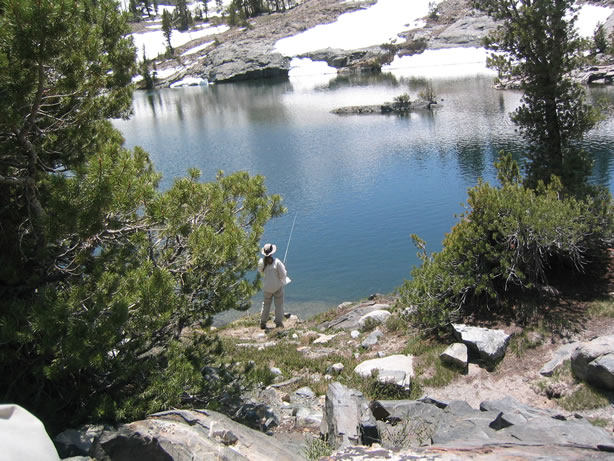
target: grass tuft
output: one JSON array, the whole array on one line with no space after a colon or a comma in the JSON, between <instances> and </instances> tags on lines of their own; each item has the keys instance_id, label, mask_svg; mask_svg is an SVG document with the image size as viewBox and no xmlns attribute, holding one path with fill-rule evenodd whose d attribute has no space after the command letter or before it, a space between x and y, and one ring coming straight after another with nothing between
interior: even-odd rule
<instances>
[{"instance_id":1,"label":"grass tuft","mask_svg":"<svg viewBox=\"0 0 614 461\"><path fill-rule=\"evenodd\" d=\"M307 441L306 446L303 450L303 454L306 459L312 461L320 459L320 458L329 456L332 454L333 450L332 446L327 441L320 438L312 438Z\"/></svg>"},{"instance_id":2,"label":"grass tuft","mask_svg":"<svg viewBox=\"0 0 614 461\"><path fill-rule=\"evenodd\" d=\"M405 332L408 328L407 322L396 315L392 315L386 320L385 325L386 329L390 332Z\"/></svg>"},{"instance_id":3,"label":"grass tuft","mask_svg":"<svg viewBox=\"0 0 614 461\"><path fill-rule=\"evenodd\" d=\"M593 417L589 417L588 420L593 426L604 428L608 426L609 422L609 420L605 418Z\"/></svg>"},{"instance_id":4,"label":"grass tuft","mask_svg":"<svg viewBox=\"0 0 614 461\"><path fill-rule=\"evenodd\" d=\"M561 406L568 411L576 411L587 410L605 407L609 405L609 400L598 390L587 384L581 384L573 393L562 398L560 401Z\"/></svg>"},{"instance_id":5,"label":"grass tuft","mask_svg":"<svg viewBox=\"0 0 614 461\"><path fill-rule=\"evenodd\" d=\"M588 309L588 315L591 317L599 317L614 318L614 300L610 298L590 302Z\"/></svg>"},{"instance_id":6,"label":"grass tuft","mask_svg":"<svg viewBox=\"0 0 614 461\"><path fill-rule=\"evenodd\" d=\"M543 327L539 326L534 329L526 329L522 331L522 333L515 335L511 338L509 346L510 351L518 357L522 357L527 350L534 349L542 345L547 334L547 333Z\"/></svg>"}]
</instances>

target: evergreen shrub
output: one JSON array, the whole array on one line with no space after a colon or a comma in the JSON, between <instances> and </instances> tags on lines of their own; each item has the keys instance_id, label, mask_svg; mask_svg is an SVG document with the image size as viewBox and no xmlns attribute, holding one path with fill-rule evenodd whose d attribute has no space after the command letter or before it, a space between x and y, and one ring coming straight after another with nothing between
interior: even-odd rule
<instances>
[{"instance_id":1,"label":"evergreen shrub","mask_svg":"<svg viewBox=\"0 0 614 461\"><path fill-rule=\"evenodd\" d=\"M413 278L404 282L399 289L399 305L415 305L417 309L414 319L423 328L441 328L468 315L490 311L513 314L516 320L527 321L535 312L533 303L522 303L528 298L534 298L545 292L551 292L549 281L555 274L563 272L581 273L594 256L603 252L612 229L612 209L610 198L598 195L580 200L562 195L560 182L555 176L549 185L531 189L521 183L517 164L507 155L498 165L500 186L496 187L482 181L468 191L467 211L460 216L460 220L444 238L442 251L429 256L425 250L425 243L416 236L411 236L421 252L422 265L412 271Z\"/></svg>"}]
</instances>

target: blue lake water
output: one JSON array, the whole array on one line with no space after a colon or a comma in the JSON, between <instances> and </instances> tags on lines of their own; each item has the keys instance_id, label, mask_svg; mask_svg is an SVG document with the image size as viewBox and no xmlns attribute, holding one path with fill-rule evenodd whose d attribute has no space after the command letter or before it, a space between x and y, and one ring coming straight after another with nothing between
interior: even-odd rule
<instances>
[{"instance_id":1,"label":"blue lake water","mask_svg":"<svg viewBox=\"0 0 614 461\"><path fill-rule=\"evenodd\" d=\"M204 180L212 180L219 169L228 173L239 170L264 175L269 192L280 194L289 213L268 223L263 241L277 243L279 256L283 258L294 217L296 221L286 263L292 282L286 289L286 310L305 318L343 302L364 298L371 294L391 292L410 276L411 267L419 263L410 236L414 232L427 241L429 251L439 251L443 237L463 210L467 190L481 178L494 182L494 163L501 148L519 155L523 145L508 115L520 103L520 92L492 90L492 78L482 77L432 81L443 106L432 112L414 113L406 117L377 115L339 116L329 112L340 106L381 103L407 91L414 98L427 82L423 80L400 80L384 75L358 78L339 78L315 88L296 81L243 83L134 93L134 115L130 120L114 122L124 135L128 146L140 145L148 151L158 170L163 173L162 189L168 187L176 177L183 176L191 166L201 169ZM614 187L614 117L607 118L587 136L586 147L595 157L594 182ZM614 100L614 88L591 89L590 98ZM258 309L256 299L251 313Z\"/></svg>"}]
</instances>

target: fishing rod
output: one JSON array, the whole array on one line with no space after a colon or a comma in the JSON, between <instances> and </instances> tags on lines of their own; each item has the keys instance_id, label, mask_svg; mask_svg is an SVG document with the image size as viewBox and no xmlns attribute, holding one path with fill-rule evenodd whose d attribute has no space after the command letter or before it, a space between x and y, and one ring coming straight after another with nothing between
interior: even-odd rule
<instances>
[{"instance_id":1,"label":"fishing rod","mask_svg":"<svg viewBox=\"0 0 614 461\"><path fill-rule=\"evenodd\" d=\"M291 229L291 230L285 253L283 261L284 266L285 264L286 258L287 256L290 243L293 231L298 213L298 211L295 215Z\"/></svg>"}]
</instances>

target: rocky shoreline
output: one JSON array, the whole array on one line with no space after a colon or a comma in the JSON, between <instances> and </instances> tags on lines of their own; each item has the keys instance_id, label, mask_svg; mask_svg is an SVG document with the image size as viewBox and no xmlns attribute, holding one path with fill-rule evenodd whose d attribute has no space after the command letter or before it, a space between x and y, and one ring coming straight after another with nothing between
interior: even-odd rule
<instances>
[{"instance_id":1,"label":"rocky shoreline","mask_svg":"<svg viewBox=\"0 0 614 461\"><path fill-rule=\"evenodd\" d=\"M566 411L554 403L566 389L550 392L562 385L557 375L570 368L576 378L600 386L614 403L614 319L595 318L585 322L584 329L549 338L529 337L536 346L519 357L509 349L518 348L518 338L529 340L516 326L503 329L456 325L448 347L435 359L456 372L452 387L465 382L471 391L452 391L452 399L442 389L425 387L420 398L408 398L419 382L425 361L406 352L411 333L392 328L412 312L411 306L399 312L385 298L357 303L345 303L322 318L306 322L290 314L283 329L260 330L256 322L238 321L216 332L257 360L258 352L283 347L286 355L297 353L309 363L319 364L322 375L306 369L290 371L281 363L270 368L277 377L271 385L247 392L229 416L209 410L170 410L118 427L93 426L64 432L54 439L61 456L76 461L138 459L167 460L215 459L234 460L290 460L317 459L308 449L322 439L328 440L329 460L394 459L430 459L434 460L489 459L514 456L518 459L545 459L555 452L559 460L592 459L614 459L614 421L611 406L600 412ZM362 380L378 379L380 392L398 396L397 400L367 396L341 381L360 382L350 377L363 375ZM533 384L510 391L504 383L511 379L509 367ZM481 384L490 382L494 392L484 395L475 386L478 375ZM608 421L604 428L591 424L596 413ZM316 383L321 390L316 393L308 383Z\"/></svg>"}]
</instances>

